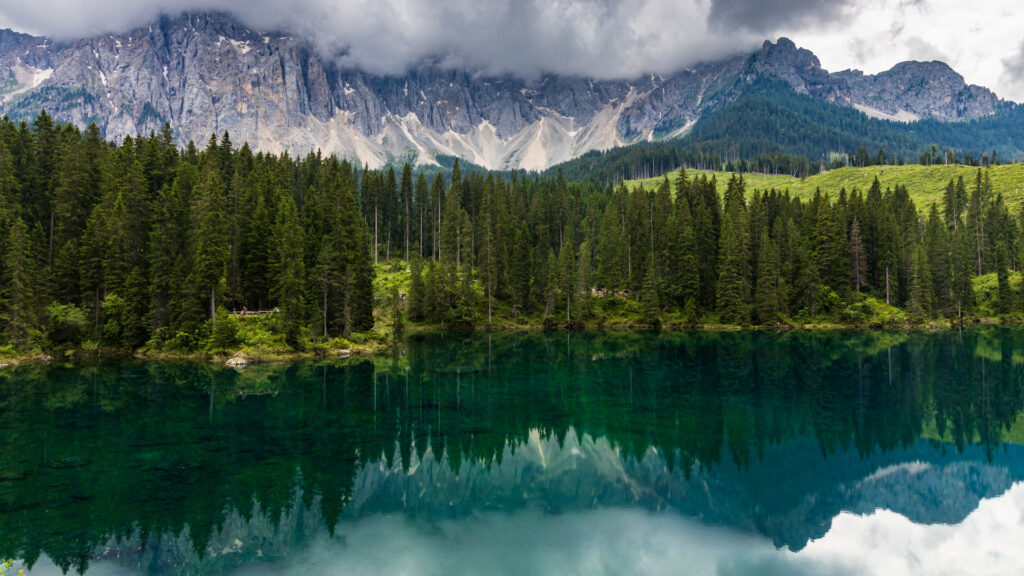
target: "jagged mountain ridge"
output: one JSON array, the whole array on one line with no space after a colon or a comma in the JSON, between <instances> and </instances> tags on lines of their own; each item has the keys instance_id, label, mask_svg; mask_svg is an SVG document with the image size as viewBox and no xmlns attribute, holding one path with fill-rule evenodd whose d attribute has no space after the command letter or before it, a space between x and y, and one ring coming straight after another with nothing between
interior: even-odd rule
<instances>
[{"instance_id":1,"label":"jagged mountain ridge","mask_svg":"<svg viewBox=\"0 0 1024 576\"><path fill-rule=\"evenodd\" d=\"M166 121L174 128L180 142L203 142L213 132L229 131L235 141L246 141L259 150L300 154L319 149L362 161L374 168L394 159L415 157L419 163L431 163L436 154L457 156L487 168L540 170L592 150L602 150L638 141L668 139L681 135L708 111L739 96L746 85L763 76L779 78L797 91L882 118L960 120L992 114L1001 100L985 88L967 85L961 76L944 64L907 62L874 76L848 71L829 74L812 53L783 38L750 55L741 55L683 70L668 76L648 74L629 81L548 76L531 83L514 77L487 77L425 61L401 77L380 76L353 69L342 69L316 51L309 42L286 33L257 32L223 13L170 16L129 32L64 42L7 31L0 32L0 112L15 118L32 117L43 107L58 119L84 125L95 121L105 136L114 139L158 129Z\"/></svg>"}]
</instances>

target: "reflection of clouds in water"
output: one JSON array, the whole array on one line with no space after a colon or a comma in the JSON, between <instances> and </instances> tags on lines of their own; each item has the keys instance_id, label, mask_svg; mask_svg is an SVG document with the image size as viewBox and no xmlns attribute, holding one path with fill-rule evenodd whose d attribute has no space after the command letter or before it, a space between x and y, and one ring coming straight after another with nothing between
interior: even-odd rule
<instances>
[{"instance_id":1,"label":"reflection of clouds in water","mask_svg":"<svg viewBox=\"0 0 1024 576\"><path fill-rule=\"evenodd\" d=\"M530 510L510 514L488 513L461 520L426 524L395 516L377 516L340 524L333 539L324 535L311 541L307 550L283 563L253 563L229 573L245 576L368 575L485 575L494 576L597 574L692 575L805 574L844 575L852 572L833 568L823 560L809 560L785 550L777 550L766 539L728 529L712 528L671 513L659 514L623 509L605 509L593 511L552 515ZM139 573L109 560L91 563L87 576L122 576ZM44 557L31 575L56 576L62 572Z\"/></svg>"},{"instance_id":2,"label":"reflection of clouds in water","mask_svg":"<svg viewBox=\"0 0 1024 576\"><path fill-rule=\"evenodd\" d=\"M655 515L634 510L612 509L551 516L533 510L511 514L487 514L460 521L445 521L428 527L396 517L375 517L339 527L334 541L319 539L300 561L281 566L251 566L239 572L246 575L365 574L448 575L475 574L502 575L553 574L694 574L845 574L850 572L832 570L825 564L775 549L767 540L729 530L709 528L691 520L670 514Z\"/></svg>"},{"instance_id":3,"label":"reflection of clouds in water","mask_svg":"<svg viewBox=\"0 0 1024 576\"><path fill-rule=\"evenodd\" d=\"M1018 483L1001 496L983 501L962 523L955 525L916 525L900 515L883 509L865 517L843 512L833 520L831 529L826 536L809 544L799 555L820 561L847 563L866 573L881 574L1024 574L1024 553L1021 549L1021 542L1024 537L1024 483Z\"/></svg>"},{"instance_id":4,"label":"reflection of clouds in water","mask_svg":"<svg viewBox=\"0 0 1024 576\"><path fill-rule=\"evenodd\" d=\"M865 517L843 512L833 522L829 533L797 553L774 547L767 539L729 529L711 527L672 513L654 514L630 509L608 509L552 515L530 510L508 514L491 513L427 524L395 516L374 516L340 524L332 540L325 535L314 539L304 553L283 563L252 563L233 573L247 576L324 574L491 575L554 574L671 574L740 576L786 574L995 574L1024 573L1024 558L1019 545L1024 532L1024 483L1019 483L1001 497L985 500L963 523L956 525L918 525L895 513L881 510ZM103 561L92 564L88 575L107 576L136 573L117 564ZM61 574L54 565L44 558L31 574Z\"/></svg>"},{"instance_id":5,"label":"reflection of clouds in water","mask_svg":"<svg viewBox=\"0 0 1024 576\"><path fill-rule=\"evenodd\" d=\"M828 488L835 479L807 486L797 507L767 514L760 505L784 494L786 487L769 481L760 500L740 488L765 477L759 473L738 483L726 466L714 472L696 471L691 483L677 470L671 473L659 452L648 451L640 462L625 458L604 438L578 437L572 429L561 439L532 430L527 441L506 449L500 461L489 464L464 460L457 474L428 448L422 456L412 447L408 472L399 463L371 462L357 473L354 492L333 540L327 537L317 497L307 509L299 492L283 515L267 515L257 507L250 516L231 512L213 535L204 558L193 557L189 536L173 534L147 544L139 535L101 548L108 559L92 562L88 575L105 576L141 573L132 569L141 565L184 573L236 573L248 576L318 574L716 574L735 576L755 574L836 574L1024 573L1024 558L1004 558L1024 533L1024 483L1013 484L1007 468L970 461L932 465L926 453L906 462L866 468L860 480ZM57 576L61 571L45 559L31 573ZM797 550L776 549L771 540L752 532L754 528ZM573 511L561 514L543 513L538 508ZM778 539L787 529L801 537ZM639 508L671 511L657 515ZM712 527L708 524L744 527L740 529Z\"/></svg>"}]
</instances>

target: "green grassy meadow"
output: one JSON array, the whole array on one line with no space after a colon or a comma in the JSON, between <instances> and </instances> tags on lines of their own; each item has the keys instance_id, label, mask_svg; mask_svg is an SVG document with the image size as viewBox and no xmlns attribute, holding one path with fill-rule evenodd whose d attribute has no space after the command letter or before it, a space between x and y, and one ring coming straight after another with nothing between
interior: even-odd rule
<instances>
[{"instance_id":1,"label":"green grassy meadow","mask_svg":"<svg viewBox=\"0 0 1024 576\"><path fill-rule=\"evenodd\" d=\"M933 202L941 205L943 192L949 180L962 176L970 189L979 168L959 165L943 166L904 165L900 166L873 166L861 168L840 168L802 179L790 176L753 173L743 174L748 190L789 190L791 195L803 199L812 197L816 189L835 197L843 187L849 192L855 189L866 191L877 176L883 190L899 184L905 185L909 193L919 210L925 211ZM1024 200L1024 164L1009 164L989 167L994 192L1001 193L1011 206L1015 208ZM730 173L687 170L688 175L709 174L716 176L719 189L724 192ZM661 185L662 177L648 179L627 181L627 186L633 188L643 185L645 189L651 189ZM675 172L668 176L674 188Z\"/></svg>"}]
</instances>

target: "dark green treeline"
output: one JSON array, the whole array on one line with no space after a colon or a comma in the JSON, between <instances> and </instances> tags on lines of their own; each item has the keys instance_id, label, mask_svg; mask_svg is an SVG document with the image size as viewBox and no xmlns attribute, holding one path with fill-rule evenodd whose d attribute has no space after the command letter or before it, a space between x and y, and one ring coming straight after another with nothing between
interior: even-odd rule
<instances>
[{"instance_id":1,"label":"dark green treeline","mask_svg":"<svg viewBox=\"0 0 1024 576\"><path fill-rule=\"evenodd\" d=\"M682 312L687 322L712 321L729 324L771 324L787 319L857 323L870 319L874 307L865 301L868 296L905 310L914 321L973 314L977 301L972 280L975 276L996 273L999 295L984 313L1007 314L1021 308L1019 291L1010 288L1010 273L1022 262L1021 215L1011 212L1001 194L994 193L987 173L979 170L972 182L950 182L947 203L920 211L904 186L883 190L877 181L866 191L840 190L801 200L775 190L747 192L742 176L733 176L721 198L714 178L676 173L674 187L667 177L656 190L610 188L567 182L562 178L512 180L480 175L461 178L456 165L453 185L419 183L414 190L429 191L429 209L413 208L413 239L399 223L377 236L379 257L405 253L396 247L423 239L413 257L409 317L453 326L488 321L496 304L510 306L514 313L535 314L560 325L579 326L601 318L606 300L595 296L619 295L639 302L643 320L657 325L667 311ZM402 199L420 196L396 192L391 217L379 217L384 201L372 205L373 223L403 221ZM395 189L389 171L382 190Z\"/></svg>"},{"instance_id":2,"label":"dark green treeline","mask_svg":"<svg viewBox=\"0 0 1024 576\"><path fill-rule=\"evenodd\" d=\"M310 324L335 335L372 328L372 268L369 233L358 208L356 170L346 162L311 155L299 160L233 148L228 135L212 137L205 149L175 149L169 128L145 138L127 138L118 146L102 141L94 125L83 133L71 125L57 126L44 112L30 125L0 121L0 226L2 241L2 317L4 337L16 347L42 347L90 339L108 346L135 348L148 342L188 349L195 347L216 328L216 311L247 306L250 310L278 308L277 327L294 346Z\"/></svg>"},{"instance_id":3,"label":"dark green treeline","mask_svg":"<svg viewBox=\"0 0 1024 576\"><path fill-rule=\"evenodd\" d=\"M687 321L770 324L786 319L858 323L871 316L865 295L906 309L915 320L965 315L976 305L971 277L995 272L998 298L988 311L1005 315L1022 307L1008 277L1022 262L1021 220L992 189L985 171L969 181L950 182L945 202L920 213L905 188L831 191L803 201L778 191L748 192L741 177L733 177L721 198L714 179L679 172L652 191L567 182L565 178L462 174L456 161L451 177L415 175L411 168L364 171L344 161L312 154L298 160L233 148L229 136L212 137L205 148L174 149L170 129L115 145L102 141L95 126L83 132L41 113L31 125L0 121L0 320L6 342L17 348L42 348L90 341L107 346L197 349L234 336L217 333L216 310L277 308L273 326L295 348L313 340L368 330L374 326L373 264L392 259L410 260L412 275L405 317L462 328L491 323L495 308L566 327L601 322L609 293L638 302L642 320L656 326L668 311L682 312ZM376 296L381 308L401 299Z\"/></svg>"}]
</instances>

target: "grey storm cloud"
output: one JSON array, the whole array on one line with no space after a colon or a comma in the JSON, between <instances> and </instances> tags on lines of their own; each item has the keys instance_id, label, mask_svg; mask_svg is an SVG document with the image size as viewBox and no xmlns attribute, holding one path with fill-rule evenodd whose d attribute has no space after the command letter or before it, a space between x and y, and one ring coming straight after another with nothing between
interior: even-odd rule
<instances>
[{"instance_id":1,"label":"grey storm cloud","mask_svg":"<svg viewBox=\"0 0 1024 576\"><path fill-rule=\"evenodd\" d=\"M709 25L709 14L719 9L722 0L591 0L250 0L244 3L237 0L4 0L0 5L0 21L26 31L66 40L105 32L121 32L145 24L161 14L173 15L185 11L217 10L230 12L247 24L262 30L282 30L307 37L327 54L337 55L342 64L384 74L398 74L427 56L452 66L459 65L490 73L509 73L526 77L547 73L582 75L603 78L632 76L642 73L670 72L698 62L751 50L764 39L760 29L722 30Z\"/></svg>"},{"instance_id":2,"label":"grey storm cloud","mask_svg":"<svg viewBox=\"0 0 1024 576\"><path fill-rule=\"evenodd\" d=\"M1012 55L1002 59L1003 70L1001 79L1001 83L1010 89L1011 93L1024 94L1024 42L1022 42L1017 52Z\"/></svg>"},{"instance_id":3,"label":"grey storm cloud","mask_svg":"<svg viewBox=\"0 0 1024 576\"><path fill-rule=\"evenodd\" d=\"M780 30L793 29L818 23L834 21L842 16L854 4L848 0L712 0L709 13L709 21L717 29L740 29L769 35Z\"/></svg>"},{"instance_id":4,"label":"grey storm cloud","mask_svg":"<svg viewBox=\"0 0 1024 576\"><path fill-rule=\"evenodd\" d=\"M173 16L183 12L225 11L258 30L287 32L309 40L324 54L346 67L360 68L373 73L398 75L427 58L445 65L490 74L512 74L529 80L548 73L603 78L627 78L649 73L670 73L694 64L755 50L763 40L787 35L815 50L825 65L888 67L903 59L942 59L947 54L966 73L982 68L977 50L966 56L965 48L998 40L1000 48L983 51L991 56L979 81L1020 97L1024 94L1024 55L998 25L1021 19L1014 0L998 0L1001 15L982 25L1002 30L997 37L989 38L980 33L958 34L974 10L949 0L0 0L0 26L61 39L73 39L145 26L162 14Z\"/></svg>"}]
</instances>

